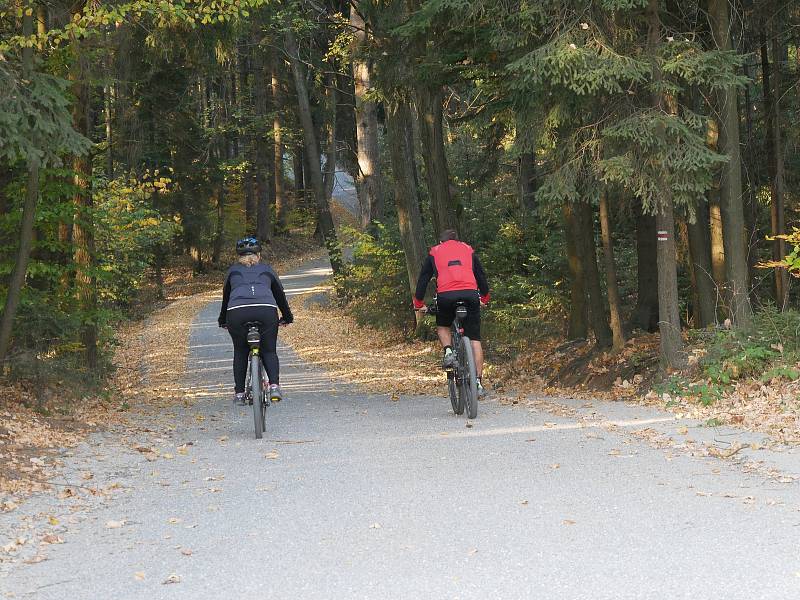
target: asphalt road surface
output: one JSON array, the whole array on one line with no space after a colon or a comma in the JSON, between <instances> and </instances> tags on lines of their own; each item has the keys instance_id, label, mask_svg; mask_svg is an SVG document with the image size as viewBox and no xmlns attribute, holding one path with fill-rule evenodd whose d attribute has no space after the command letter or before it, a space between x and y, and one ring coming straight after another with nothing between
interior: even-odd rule
<instances>
[{"instance_id":1,"label":"asphalt road surface","mask_svg":"<svg viewBox=\"0 0 800 600\"><path fill-rule=\"evenodd\" d=\"M672 414L623 404L559 399L528 408L483 401L473 428L451 413L443 388L442 397L401 397L365 394L298 360L286 346L281 349L284 402L269 408L266 438L254 440L251 411L230 405L232 349L227 333L216 326L217 303L210 304L193 320L186 390L197 402L174 410L174 430L158 427L140 442L159 447L159 458L151 460L110 433L97 436L66 458L68 481L90 469L98 485L116 481L121 491L88 507L49 495L33 499L0 520L27 518L29 523L56 514L55 532L65 543L49 545L44 562L0 564L0 598L83 599L488 599L797 599L800 595L800 489L796 480L800 465L795 451L746 450L727 460L702 456L703 444L749 443L759 437L674 419ZM290 292L315 290L328 272L318 261L284 278Z\"/></svg>"}]
</instances>

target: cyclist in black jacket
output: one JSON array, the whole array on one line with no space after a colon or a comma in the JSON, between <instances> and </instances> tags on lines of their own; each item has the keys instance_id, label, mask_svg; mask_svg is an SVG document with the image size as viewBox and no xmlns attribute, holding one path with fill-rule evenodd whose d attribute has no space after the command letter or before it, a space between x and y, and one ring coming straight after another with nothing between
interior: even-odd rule
<instances>
[{"instance_id":1,"label":"cyclist in black jacket","mask_svg":"<svg viewBox=\"0 0 800 600\"><path fill-rule=\"evenodd\" d=\"M223 291L223 298L218 322L220 327L227 328L234 345L234 359L233 364L235 387L234 404L243 404L249 349L246 324L250 322L259 322L261 339L260 354L270 382L269 391L271 400L280 401L282 397L279 382L279 361L276 350L278 328L279 324L289 324L294 320L280 279L271 267L260 262L260 245L257 239L250 237L238 241L236 247L240 259L229 268ZM277 317L280 308L281 320Z\"/></svg>"}]
</instances>

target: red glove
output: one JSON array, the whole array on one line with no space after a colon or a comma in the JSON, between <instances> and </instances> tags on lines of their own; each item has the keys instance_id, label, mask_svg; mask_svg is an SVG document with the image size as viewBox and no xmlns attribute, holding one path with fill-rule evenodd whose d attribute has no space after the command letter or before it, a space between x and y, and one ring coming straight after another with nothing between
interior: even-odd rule
<instances>
[{"instance_id":1,"label":"red glove","mask_svg":"<svg viewBox=\"0 0 800 600\"><path fill-rule=\"evenodd\" d=\"M418 310L424 307L425 305L424 301L419 300L415 297L412 297L414 309Z\"/></svg>"},{"instance_id":2,"label":"red glove","mask_svg":"<svg viewBox=\"0 0 800 600\"><path fill-rule=\"evenodd\" d=\"M480 296L480 300L481 304L485 305L489 305L488 304L490 300L490 294L488 293L484 296Z\"/></svg>"}]
</instances>

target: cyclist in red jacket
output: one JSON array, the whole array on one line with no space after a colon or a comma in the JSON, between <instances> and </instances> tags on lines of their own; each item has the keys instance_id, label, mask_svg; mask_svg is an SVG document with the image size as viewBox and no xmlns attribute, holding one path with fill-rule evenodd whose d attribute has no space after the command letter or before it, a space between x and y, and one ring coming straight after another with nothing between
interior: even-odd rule
<instances>
[{"instance_id":1,"label":"cyclist in red jacket","mask_svg":"<svg viewBox=\"0 0 800 600\"><path fill-rule=\"evenodd\" d=\"M469 245L458 240L455 230L445 230L440 237L440 243L432 248L422 267L413 300L415 310L427 310L423 300L430 278L437 277L437 302L438 312L436 316L437 334L444 349L443 360L443 368L453 367L455 358L453 353L450 327L455 317L456 302L463 301L467 308L467 316L464 322L464 335L470 338L475 359L479 394L483 396L485 392L482 383L483 359L480 330L480 306L487 305L490 299L489 285L483 268L476 254Z\"/></svg>"}]
</instances>

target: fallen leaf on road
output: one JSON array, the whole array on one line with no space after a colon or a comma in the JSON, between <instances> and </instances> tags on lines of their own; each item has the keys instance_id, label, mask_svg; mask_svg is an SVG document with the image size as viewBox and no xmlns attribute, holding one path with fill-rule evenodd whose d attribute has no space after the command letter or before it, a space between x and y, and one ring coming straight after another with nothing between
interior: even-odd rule
<instances>
[{"instance_id":1,"label":"fallen leaf on road","mask_svg":"<svg viewBox=\"0 0 800 600\"><path fill-rule=\"evenodd\" d=\"M615 449L612 450L607 453L612 456L617 456L621 455L621 452L619 450Z\"/></svg>"},{"instance_id":2,"label":"fallen leaf on road","mask_svg":"<svg viewBox=\"0 0 800 600\"><path fill-rule=\"evenodd\" d=\"M470 556L475 555L478 551L477 547L472 549L470 549L468 553Z\"/></svg>"},{"instance_id":3,"label":"fallen leaf on road","mask_svg":"<svg viewBox=\"0 0 800 600\"><path fill-rule=\"evenodd\" d=\"M275 459L279 458L279 454L276 450L272 450L263 456L267 459Z\"/></svg>"},{"instance_id":4,"label":"fallen leaf on road","mask_svg":"<svg viewBox=\"0 0 800 600\"><path fill-rule=\"evenodd\" d=\"M555 470L560 468L560 464L559 463L555 463L550 465L551 469Z\"/></svg>"},{"instance_id":5,"label":"fallen leaf on road","mask_svg":"<svg viewBox=\"0 0 800 600\"><path fill-rule=\"evenodd\" d=\"M165 459L173 459L174 457L173 455L169 453L166 453L161 456Z\"/></svg>"},{"instance_id":6,"label":"fallen leaf on road","mask_svg":"<svg viewBox=\"0 0 800 600\"><path fill-rule=\"evenodd\" d=\"M52 516L51 515L48 519L49 524L53 526L55 526L59 524L59 520L56 518Z\"/></svg>"},{"instance_id":7,"label":"fallen leaf on road","mask_svg":"<svg viewBox=\"0 0 800 600\"><path fill-rule=\"evenodd\" d=\"M81 473L81 478L86 481L90 480L94 478L94 474L91 472L87 471Z\"/></svg>"},{"instance_id":8,"label":"fallen leaf on road","mask_svg":"<svg viewBox=\"0 0 800 600\"><path fill-rule=\"evenodd\" d=\"M179 583L181 580L180 576L176 574L171 574L161 583L164 584L172 584Z\"/></svg>"},{"instance_id":9,"label":"fallen leaf on road","mask_svg":"<svg viewBox=\"0 0 800 600\"><path fill-rule=\"evenodd\" d=\"M181 554L185 556L191 556L193 553L191 549L185 548L181 550Z\"/></svg>"},{"instance_id":10,"label":"fallen leaf on road","mask_svg":"<svg viewBox=\"0 0 800 600\"><path fill-rule=\"evenodd\" d=\"M63 539L57 535L51 534L47 534L41 539L42 543L47 544L60 544L65 543Z\"/></svg>"},{"instance_id":11,"label":"fallen leaf on road","mask_svg":"<svg viewBox=\"0 0 800 600\"><path fill-rule=\"evenodd\" d=\"M566 519L562 521L563 526L564 525L572 525L576 524L576 521L568 519Z\"/></svg>"},{"instance_id":12,"label":"fallen leaf on road","mask_svg":"<svg viewBox=\"0 0 800 600\"><path fill-rule=\"evenodd\" d=\"M222 437L218 438L218 442L223 443L227 441L228 440L228 436L220 436Z\"/></svg>"},{"instance_id":13,"label":"fallen leaf on road","mask_svg":"<svg viewBox=\"0 0 800 600\"><path fill-rule=\"evenodd\" d=\"M379 523L374 523L369 526L371 530L372 529L378 529L382 528L381 524Z\"/></svg>"},{"instance_id":14,"label":"fallen leaf on road","mask_svg":"<svg viewBox=\"0 0 800 600\"><path fill-rule=\"evenodd\" d=\"M173 524L177 524L182 522L182 519L177 517L172 517L168 519L168 523Z\"/></svg>"},{"instance_id":15,"label":"fallen leaf on road","mask_svg":"<svg viewBox=\"0 0 800 600\"><path fill-rule=\"evenodd\" d=\"M521 505L526 506L530 503L529 502L528 500L524 500L520 502Z\"/></svg>"},{"instance_id":16,"label":"fallen leaf on road","mask_svg":"<svg viewBox=\"0 0 800 600\"><path fill-rule=\"evenodd\" d=\"M677 429L678 433L682 435L687 435L688 433L688 428L684 426Z\"/></svg>"},{"instance_id":17,"label":"fallen leaf on road","mask_svg":"<svg viewBox=\"0 0 800 600\"><path fill-rule=\"evenodd\" d=\"M48 559L47 558L46 556L38 554L34 556L23 561L26 564L36 564L44 561Z\"/></svg>"},{"instance_id":18,"label":"fallen leaf on road","mask_svg":"<svg viewBox=\"0 0 800 600\"><path fill-rule=\"evenodd\" d=\"M135 572L134 574L134 578L139 581L144 580L145 576L145 573L140 571L141 572Z\"/></svg>"},{"instance_id":19,"label":"fallen leaf on road","mask_svg":"<svg viewBox=\"0 0 800 600\"><path fill-rule=\"evenodd\" d=\"M105 527L109 529L114 529L123 527L125 525L125 521L123 520L119 521L115 520L110 520L105 523Z\"/></svg>"},{"instance_id":20,"label":"fallen leaf on road","mask_svg":"<svg viewBox=\"0 0 800 600\"><path fill-rule=\"evenodd\" d=\"M66 499L72 497L76 495L75 491L71 488L64 488L63 490L59 492L58 497L60 499Z\"/></svg>"}]
</instances>

